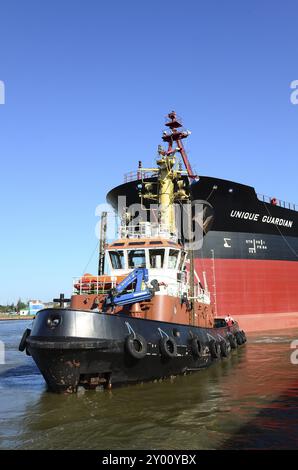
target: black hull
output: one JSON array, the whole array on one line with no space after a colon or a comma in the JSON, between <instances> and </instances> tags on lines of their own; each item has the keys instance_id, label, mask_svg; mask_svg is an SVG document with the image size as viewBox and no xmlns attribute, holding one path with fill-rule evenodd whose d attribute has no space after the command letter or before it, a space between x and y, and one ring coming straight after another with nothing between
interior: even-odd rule
<instances>
[{"instance_id":1,"label":"black hull","mask_svg":"<svg viewBox=\"0 0 298 470\"><path fill-rule=\"evenodd\" d=\"M241 322L246 331L261 331L297 328L298 324L298 205L288 204L278 199L276 205L269 202L269 198L257 194L253 187L222 179L205 176L200 176L199 181L194 181L190 188L192 199L209 201L213 209L213 222L205 236L202 248L195 251L196 270L200 274L205 271L207 284L210 290L217 315L225 315L229 313ZM117 212L118 196L125 196L127 207L140 202L138 185L141 180L135 180L116 187L108 193L107 200Z\"/></svg>"},{"instance_id":2,"label":"black hull","mask_svg":"<svg viewBox=\"0 0 298 470\"><path fill-rule=\"evenodd\" d=\"M224 258L229 259L233 258L244 259L248 258L273 260L282 259L297 261L298 237L298 205L286 205L283 201L279 201L279 205L273 205L259 198L254 188L249 186L217 178L201 176L199 180L191 185L191 195L193 200L206 200L213 207L213 222L204 241L202 253L196 253L197 257L203 256L210 257L210 247L214 249L215 244L215 258ZM126 196L126 206L139 203L138 181L132 181L116 187L108 193L107 200L117 212L118 208L118 197ZM259 248L267 245L267 249L248 250L253 247L249 240L253 239L264 242ZM230 240L235 253L228 249L231 245ZM151 177L148 181L155 181Z\"/></svg>"},{"instance_id":3,"label":"black hull","mask_svg":"<svg viewBox=\"0 0 298 470\"><path fill-rule=\"evenodd\" d=\"M232 332L227 327L210 329L146 320L119 315L115 315L65 309L46 309L39 312L34 322L31 334L27 339L26 346L44 377L50 391L61 393L66 392L75 392L80 384L93 388L97 386L103 386L107 388L124 384L155 380L198 370L207 367L217 360L211 348L211 343L219 344L226 342L230 345L229 337L238 331L238 327L234 327ZM146 345L146 354L141 358L134 358L127 347L127 340L130 335L140 335L144 338ZM161 347L161 342L168 337L175 342L176 351L173 355L171 351L168 356ZM193 338L197 338L201 348L199 356L193 351ZM225 355L223 350L220 355Z\"/></svg>"}]
</instances>

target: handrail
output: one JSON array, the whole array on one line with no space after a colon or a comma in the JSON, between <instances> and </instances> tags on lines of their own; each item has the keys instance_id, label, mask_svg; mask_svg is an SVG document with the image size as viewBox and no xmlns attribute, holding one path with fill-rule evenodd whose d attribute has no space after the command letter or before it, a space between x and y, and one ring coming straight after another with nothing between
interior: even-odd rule
<instances>
[{"instance_id":1,"label":"handrail","mask_svg":"<svg viewBox=\"0 0 298 470\"><path fill-rule=\"evenodd\" d=\"M268 203L272 205L276 205L276 206L292 210L297 211L298 211L298 204L296 204L282 200L277 198L264 195L260 193L257 193L257 198L263 202Z\"/></svg>"},{"instance_id":2,"label":"handrail","mask_svg":"<svg viewBox=\"0 0 298 470\"><path fill-rule=\"evenodd\" d=\"M108 282L104 279L100 281L97 276L91 276L73 277L73 294L79 295L86 294L84 295L93 294L109 294L110 289L116 287L117 281L112 280ZM167 295L172 296L182 295L185 291L185 286L188 291L187 284L180 283L174 282L165 282L165 283L161 285L166 292ZM203 289L199 285L195 285L195 290L193 298L189 298L189 300L198 300L205 303L210 303L210 293ZM159 277L163 283L162 279L167 277L162 275Z\"/></svg>"},{"instance_id":3,"label":"handrail","mask_svg":"<svg viewBox=\"0 0 298 470\"><path fill-rule=\"evenodd\" d=\"M143 180L151 178L156 177L158 172L158 168L154 169L139 168L137 171L131 171L124 174L124 183L140 180L144 181ZM180 172L182 176L187 176L188 172L184 170Z\"/></svg>"},{"instance_id":4,"label":"handrail","mask_svg":"<svg viewBox=\"0 0 298 470\"><path fill-rule=\"evenodd\" d=\"M167 226L163 224L158 223L144 222L139 222L139 225L124 225L120 226L120 238L154 238L158 237L165 238L177 242L178 240L178 234L172 234Z\"/></svg>"},{"instance_id":5,"label":"handrail","mask_svg":"<svg viewBox=\"0 0 298 470\"><path fill-rule=\"evenodd\" d=\"M144 170L140 168L138 171L132 171L124 174L124 183L126 183L138 180L142 180L156 176L156 172L152 171Z\"/></svg>"},{"instance_id":6,"label":"handrail","mask_svg":"<svg viewBox=\"0 0 298 470\"><path fill-rule=\"evenodd\" d=\"M89 293L98 294L103 294L107 293L110 289L115 287L118 281L110 280L109 281L104 278L101 280L96 276L92 275L88 276L83 276L73 278L73 294L91 294ZM107 283L109 287L107 289Z\"/></svg>"}]
</instances>

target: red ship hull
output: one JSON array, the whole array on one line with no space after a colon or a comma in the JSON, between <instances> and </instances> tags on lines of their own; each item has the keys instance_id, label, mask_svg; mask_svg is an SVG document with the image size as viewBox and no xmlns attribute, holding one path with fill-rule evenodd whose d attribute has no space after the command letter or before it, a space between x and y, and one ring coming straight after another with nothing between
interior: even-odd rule
<instances>
[{"instance_id":1,"label":"red ship hull","mask_svg":"<svg viewBox=\"0 0 298 470\"><path fill-rule=\"evenodd\" d=\"M216 313L219 317L230 313L241 325L247 331L273 330L275 329L298 328L298 297L297 293L298 263L294 261L233 259L196 259L196 270L200 272L205 271L209 289L215 303Z\"/></svg>"},{"instance_id":2,"label":"red ship hull","mask_svg":"<svg viewBox=\"0 0 298 470\"><path fill-rule=\"evenodd\" d=\"M213 207L213 212L206 213L206 218L212 220L204 238L202 250L194 251L197 265L196 270L203 284L202 271L206 272L208 287L216 304L217 315L221 316L229 313L239 320L245 331L256 331L280 329L292 329L298 326L298 206L274 199L274 204L267 202L268 198L258 196L254 188L230 181L211 177L200 176L190 187L193 201L206 201ZM140 200L135 180L113 189L108 195L107 200L117 211L118 197L125 196L127 208ZM153 177L147 181L154 181Z\"/></svg>"}]
</instances>

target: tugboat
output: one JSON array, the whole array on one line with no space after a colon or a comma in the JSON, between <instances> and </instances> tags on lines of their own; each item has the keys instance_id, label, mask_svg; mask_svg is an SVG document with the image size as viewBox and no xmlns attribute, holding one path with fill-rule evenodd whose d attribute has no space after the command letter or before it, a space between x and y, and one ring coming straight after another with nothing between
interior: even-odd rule
<instances>
[{"instance_id":1,"label":"tugboat","mask_svg":"<svg viewBox=\"0 0 298 470\"><path fill-rule=\"evenodd\" d=\"M207 201L191 201L191 186L196 179L181 141L191 133L180 129L182 125L175 112L171 112L166 123L168 130L163 133L163 141L167 143L167 150L159 146L156 168L145 169L140 162L137 174L140 203L139 211L146 213L145 219L134 217L130 208L122 205L118 212L121 219L119 238L110 243L106 243L107 213L102 213L98 276L87 274L73 281L73 294L69 300L60 295L60 308L47 308L39 311L33 322L32 330L26 329L18 348L32 356L44 378L50 391L60 393L75 393L80 385L90 389L98 387L110 388L119 385L154 380L198 371L227 356L246 342L246 335L236 322L228 322L223 318L216 318L213 304L204 277L195 271L193 253L196 234L194 227L198 223L202 237L210 225L210 208ZM201 209L201 219L194 209L195 202ZM69 307L65 307L65 302L70 302ZM186 169L182 170L182 161Z\"/></svg>"}]
</instances>

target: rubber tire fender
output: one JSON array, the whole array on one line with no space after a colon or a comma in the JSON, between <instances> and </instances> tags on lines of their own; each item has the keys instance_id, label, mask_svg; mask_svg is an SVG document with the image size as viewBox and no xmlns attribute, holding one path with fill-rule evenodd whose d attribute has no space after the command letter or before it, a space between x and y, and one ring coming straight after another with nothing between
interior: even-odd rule
<instances>
[{"instance_id":1,"label":"rubber tire fender","mask_svg":"<svg viewBox=\"0 0 298 470\"><path fill-rule=\"evenodd\" d=\"M177 356L177 344L174 338L170 337L162 337L159 342L160 350L162 356L168 358L173 358Z\"/></svg>"},{"instance_id":2,"label":"rubber tire fender","mask_svg":"<svg viewBox=\"0 0 298 470\"><path fill-rule=\"evenodd\" d=\"M228 357L230 352L230 343L229 346L226 340L222 340L220 343L220 345L221 353L222 357Z\"/></svg>"},{"instance_id":3,"label":"rubber tire fender","mask_svg":"<svg viewBox=\"0 0 298 470\"><path fill-rule=\"evenodd\" d=\"M212 358L216 359L220 358L221 354L221 350L219 342L214 340L211 340L209 343L209 348Z\"/></svg>"},{"instance_id":4,"label":"rubber tire fender","mask_svg":"<svg viewBox=\"0 0 298 470\"><path fill-rule=\"evenodd\" d=\"M203 354L203 348L202 344L197 336L195 336L191 339L190 344L190 346L192 354L196 359L199 358L201 358Z\"/></svg>"},{"instance_id":5,"label":"rubber tire fender","mask_svg":"<svg viewBox=\"0 0 298 470\"><path fill-rule=\"evenodd\" d=\"M26 345L27 339L30 335L31 333L31 329L26 328L20 341L18 350L22 352L26 349Z\"/></svg>"},{"instance_id":6,"label":"rubber tire fender","mask_svg":"<svg viewBox=\"0 0 298 470\"><path fill-rule=\"evenodd\" d=\"M125 347L128 353L135 359L141 359L145 357L147 353L147 349L148 349L146 340L140 335L138 334L130 334L126 337L125 342Z\"/></svg>"},{"instance_id":7,"label":"rubber tire fender","mask_svg":"<svg viewBox=\"0 0 298 470\"><path fill-rule=\"evenodd\" d=\"M244 340L240 332L241 331L237 331L235 334L235 337L238 345L242 345L244 342Z\"/></svg>"},{"instance_id":8,"label":"rubber tire fender","mask_svg":"<svg viewBox=\"0 0 298 470\"><path fill-rule=\"evenodd\" d=\"M238 344L236 339L234 335L233 334L229 334L228 336L228 340L232 349L237 349Z\"/></svg>"},{"instance_id":9,"label":"rubber tire fender","mask_svg":"<svg viewBox=\"0 0 298 470\"><path fill-rule=\"evenodd\" d=\"M245 333L244 330L241 330L240 332L243 338L244 343L247 342L247 338Z\"/></svg>"}]
</instances>

